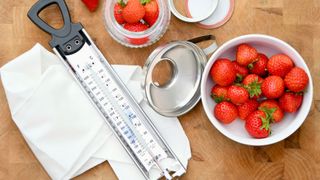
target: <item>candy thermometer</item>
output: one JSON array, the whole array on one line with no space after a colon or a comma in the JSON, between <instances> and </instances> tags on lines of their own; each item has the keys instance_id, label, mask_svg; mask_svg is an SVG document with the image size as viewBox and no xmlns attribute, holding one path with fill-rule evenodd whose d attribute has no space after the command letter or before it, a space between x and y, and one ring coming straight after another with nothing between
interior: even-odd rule
<instances>
[{"instance_id":1,"label":"candy thermometer","mask_svg":"<svg viewBox=\"0 0 320 180\"><path fill-rule=\"evenodd\" d=\"M132 96L124 84L91 39L88 34L80 23L72 23L70 17L68 8L64 0L40 0L28 11L28 17L40 28L51 35L52 39L49 43L55 53L60 59L95 107L99 112L106 123L112 130L114 134L132 159L135 164L146 179L152 179L155 177L163 176L167 179L180 176L186 172L185 168L157 130L151 121ZM44 9L53 4L57 4L62 14L64 24L61 29L55 29L46 23L39 17L39 13Z\"/></svg>"}]
</instances>

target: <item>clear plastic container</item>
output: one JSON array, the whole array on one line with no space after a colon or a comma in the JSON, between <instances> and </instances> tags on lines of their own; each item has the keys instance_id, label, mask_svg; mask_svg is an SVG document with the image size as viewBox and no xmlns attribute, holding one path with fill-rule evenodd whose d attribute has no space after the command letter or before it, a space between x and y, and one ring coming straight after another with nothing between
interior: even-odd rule
<instances>
[{"instance_id":1,"label":"clear plastic container","mask_svg":"<svg viewBox=\"0 0 320 180\"><path fill-rule=\"evenodd\" d=\"M125 29L115 20L114 13L113 9L118 0L106 0L104 9L103 14L104 14L105 26L107 30L111 37L121 44L128 47L137 48L145 47L150 45L154 43L160 39L164 34L169 26L171 15L168 5L166 0L157 0L159 11L159 16L156 22L150 28L145 31L139 32L132 32Z\"/></svg>"}]
</instances>

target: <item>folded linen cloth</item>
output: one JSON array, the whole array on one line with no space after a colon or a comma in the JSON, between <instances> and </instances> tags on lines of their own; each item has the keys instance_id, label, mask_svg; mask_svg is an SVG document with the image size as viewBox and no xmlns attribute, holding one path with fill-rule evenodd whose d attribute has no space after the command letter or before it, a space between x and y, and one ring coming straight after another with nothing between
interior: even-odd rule
<instances>
[{"instance_id":1,"label":"folded linen cloth","mask_svg":"<svg viewBox=\"0 0 320 180\"><path fill-rule=\"evenodd\" d=\"M0 70L1 78L6 94L13 120L18 127L29 146L46 171L52 179L70 179L107 160L110 164L119 179L144 179L142 175L136 167L126 152L114 136L99 114L57 57L43 48L40 44L36 44L32 49L6 64ZM113 65L115 70L131 92L135 98L153 122L172 149L186 167L191 154L189 142L177 118L172 118L164 117L155 112L144 100L143 90L141 88L142 71L139 66Z\"/></svg>"}]
</instances>

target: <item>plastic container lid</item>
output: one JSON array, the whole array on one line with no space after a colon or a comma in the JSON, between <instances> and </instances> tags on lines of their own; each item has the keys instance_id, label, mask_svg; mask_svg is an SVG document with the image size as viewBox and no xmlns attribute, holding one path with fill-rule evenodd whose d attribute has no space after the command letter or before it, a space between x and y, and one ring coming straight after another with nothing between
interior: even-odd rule
<instances>
[{"instance_id":1,"label":"plastic container lid","mask_svg":"<svg viewBox=\"0 0 320 180\"><path fill-rule=\"evenodd\" d=\"M174 0L169 0L169 6L172 13L178 18L183 21L193 23L202 21L208 18L213 14L216 9L218 5L219 0L192 0L190 6L196 6L201 12L202 13L197 13L192 16L187 17L182 15L176 8L174 2Z\"/></svg>"},{"instance_id":2,"label":"plastic container lid","mask_svg":"<svg viewBox=\"0 0 320 180\"><path fill-rule=\"evenodd\" d=\"M211 16L204 20L198 23L199 26L206 29L211 29L219 27L226 23L231 17L233 13L234 7L234 0L219 0L216 10L211 14ZM196 17L203 16L205 11L203 11L203 7L200 5L198 0L186 0L185 3L187 11L188 16L191 17Z\"/></svg>"}]
</instances>

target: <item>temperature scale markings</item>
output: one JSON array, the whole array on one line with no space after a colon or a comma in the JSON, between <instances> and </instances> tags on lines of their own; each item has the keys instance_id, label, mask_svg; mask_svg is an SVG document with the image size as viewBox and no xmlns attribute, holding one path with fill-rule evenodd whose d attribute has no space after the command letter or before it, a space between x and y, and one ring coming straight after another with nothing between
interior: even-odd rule
<instances>
[{"instance_id":1,"label":"temperature scale markings","mask_svg":"<svg viewBox=\"0 0 320 180\"><path fill-rule=\"evenodd\" d=\"M167 155L160 145L156 143L151 134L147 131L145 126L141 123L139 118L135 114L132 108L129 106L122 93L113 81L107 76L106 72L102 69L95 71L95 65L91 65L93 66L89 66L90 70L88 69L82 72L85 76L83 80L85 84L88 88L93 99L96 99L98 107L106 114L112 119L113 123L117 129L131 148L136 154L139 159L146 169L149 170L154 164L154 157L157 161L157 159L167 158ZM110 94L117 102L121 109L130 121L136 128L136 129L145 141L147 146L152 153L151 155L143 146L139 141L134 133L127 124L123 122L120 114L113 108L112 104L108 102L108 98L104 97L106 93L110 93ZM110 91L103 93L103 89L104 87ZM97 74L93 74L94 72L98 72Z\"/></svg>"}]
</instances>

